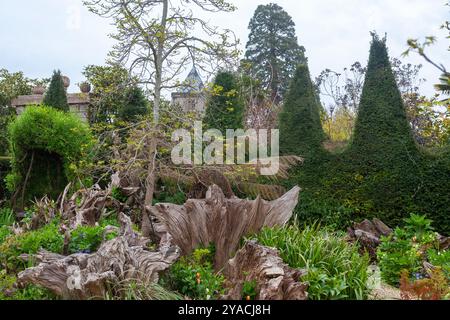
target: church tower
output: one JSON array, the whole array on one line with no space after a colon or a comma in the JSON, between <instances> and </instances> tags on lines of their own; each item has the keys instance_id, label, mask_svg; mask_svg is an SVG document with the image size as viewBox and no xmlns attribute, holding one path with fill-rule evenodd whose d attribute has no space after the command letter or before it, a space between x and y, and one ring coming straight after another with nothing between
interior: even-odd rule
<instances>
[{"instance_id":1,"label":"church tower","mask_svg":"<svg viewBox=\"0 0 450 320\"><path fill-rule=\"evenodd\" d=\"M204 91L204 84L194 64L192 69L183 84L178 91L172 94L172 103L181 107L184 112L196 112L200 114L204 114L206 106L206 99Z\"/></svg>"}]
</instances>

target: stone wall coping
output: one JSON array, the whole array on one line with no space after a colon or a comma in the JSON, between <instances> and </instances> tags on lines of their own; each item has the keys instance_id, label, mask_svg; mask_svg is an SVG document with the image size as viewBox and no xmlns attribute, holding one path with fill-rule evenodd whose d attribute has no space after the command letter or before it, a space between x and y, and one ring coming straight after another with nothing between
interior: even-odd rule
<instances>
[{"instance_id":1,"label":"stone wall coping","mask_svg":"<svg viewBox=\"0 0 450 320\"><path fill-rule=\"evenodd\" d=\"M44 95L23 95L13 99L11 103L12 107L21 107L31 105L37 105L41 104L44 98ZM90 102L90 98L89 94L85 93L69 93L67 95L68 105L89 104Z\"/></svg>"}]
</instances>

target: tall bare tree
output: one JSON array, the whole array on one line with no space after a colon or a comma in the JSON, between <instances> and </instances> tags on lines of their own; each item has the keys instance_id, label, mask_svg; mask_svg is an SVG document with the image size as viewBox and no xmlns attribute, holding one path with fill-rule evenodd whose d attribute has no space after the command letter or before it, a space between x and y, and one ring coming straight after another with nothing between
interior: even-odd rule
<instances>
[{"instance_id":1,"label":"tall bare tree","mask_svg":"<svg viewBox=\"0 0 450 320\"><path fill-rule=\"evenodd\" d=\"M110 54L112 61L128 67L132 75L137 76L140 83L146 85L153 96L153 124L149 124L148 133L151 140L149 161L146 188L145 206L151 206L155 185L155 162L157 149L156 140L151 138L159 123L161 100L164 90L173 90L180 85L179 76L185 72L191 61L195 61L196 66L203 70L213 72L220 68L232 63L238 56L237 41L235 36L231 30L219 28L210 24L206 20L199 17L203 12L209 14L223 12L233 12L236 8L225 0L85 0L84 4L90 11L102 17L112 19L116 32L110 36L117 41Z\"/></svg>"}]
</instances>

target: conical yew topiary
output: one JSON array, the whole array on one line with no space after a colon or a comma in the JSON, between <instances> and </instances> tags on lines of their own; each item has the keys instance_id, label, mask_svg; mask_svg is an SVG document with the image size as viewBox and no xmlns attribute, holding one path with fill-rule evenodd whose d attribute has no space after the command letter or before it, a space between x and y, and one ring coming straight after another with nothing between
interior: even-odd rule
<instances>
[{"instance_id":1,"label":"conical yew topiary","mask_svg":"<svg viewBox=\"0 0 450 320\"><path fill-rule=\"evenodd\" d=\"M284 105L279 117L280 141L280 150L282 154L292 154L306 156L310 156L322 150L322 143L325 137L321 123L320 114L320 107L310 75L309 69L306 64L300 64L297 69L286 96Z\"/></svg>"},{"instance_id":2,"label":"conical yew topiary","mask_svg":"<svg viewBox=\"0 0 450 320\"><path fill-rule=\"evenodd\" d=\"M373 35L367 72L361 99L352 143L349 152L354 157L365 162L378 163L384 167L387 163L395 165L392 160L404 161L406 157L415 156L417 152L416 146L407 117L405 107L392 70L385 39L379 39L377 35Z\"/></svg>"}]
</instances>

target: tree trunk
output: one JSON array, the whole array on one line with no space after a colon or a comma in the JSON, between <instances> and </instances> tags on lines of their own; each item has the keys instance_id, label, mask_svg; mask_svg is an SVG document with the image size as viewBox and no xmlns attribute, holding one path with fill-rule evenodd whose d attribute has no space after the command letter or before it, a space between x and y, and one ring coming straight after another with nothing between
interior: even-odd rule
<instances>
[{"instance_id":1,"label":"tree trunk","mask_svg":"<svg viewBox=\"0 0 450 320\"><path fill-rule=\"evenodd\" d=\"M158 40L158 44L157 53L155 61L156 72L154 93L153 120L154 132L156 133L158 128L160 113L161 91L162 81L163 57L167 24L168 11L169 5L168 0L163 0L163 11L161 21L161 27L162 33ZM152 137L150 145L149 163L147 177L145 183L146 191L144 205L142 209L142 224L141 229L145 238L153 234L152 230L153 228L151 218L148 214L146 207L152 206L154 191L155 191L156 177L156 167L155 160L158 146L157 144L156 137Z\"/></svg>"}]
</instances>

